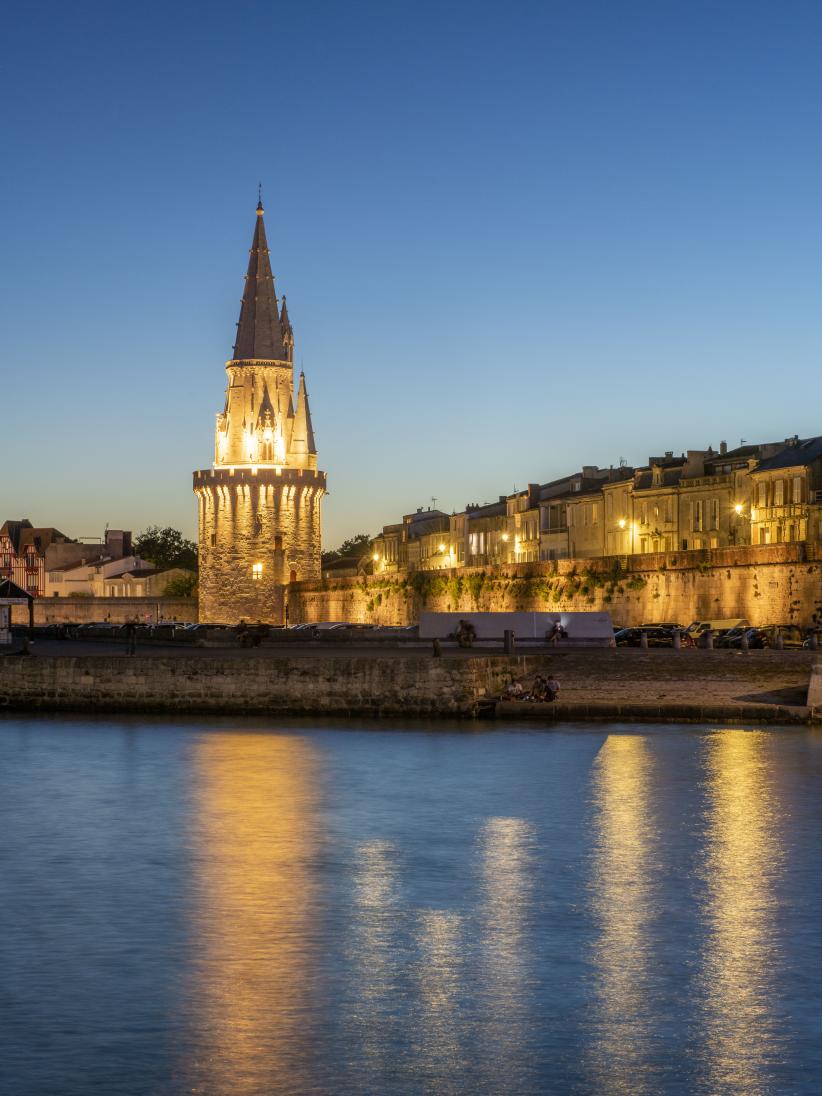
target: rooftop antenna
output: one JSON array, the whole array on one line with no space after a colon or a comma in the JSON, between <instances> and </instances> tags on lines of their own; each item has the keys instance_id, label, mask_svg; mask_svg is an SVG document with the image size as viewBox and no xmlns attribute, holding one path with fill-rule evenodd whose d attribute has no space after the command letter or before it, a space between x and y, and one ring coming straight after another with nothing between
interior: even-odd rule
<instances>
[{"instance_id":1,"label":"rooftop antenna","mask_svg":"<svg viewBox=\"0 0 822 1096\"><path fill-rule=\"evenodd\" d=\"M743 446L746 444L747 444L747 439L743 438L740 438L740 445Z\"/></svg>"},{"instance_id":2,"label":"rooftop antenna","mask_svg":"<svg viewBox=\"0 0 822 1096\"><path fill-rule=\"evenodd\" d=\"M436 508L437 498L438 497L432 496L431 499L432 504L434 508Z\"/></svg>"}]
</instances>

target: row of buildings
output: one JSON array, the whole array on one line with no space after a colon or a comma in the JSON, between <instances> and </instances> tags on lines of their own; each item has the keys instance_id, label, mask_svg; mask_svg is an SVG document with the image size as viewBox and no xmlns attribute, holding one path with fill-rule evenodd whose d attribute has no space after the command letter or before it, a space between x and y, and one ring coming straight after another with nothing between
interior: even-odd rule
<instances>
[{"instance_id":1,"label":"row of buildings","mask_svg":"<svg viewBox=\"0 0 822 1096\"><path fill-rule=\"evenodd\" d=\"M759 545L822 540L822 436L803 440L793 437L778 443L746 444L729 450L727 445L650 458L644 467L621 466L604 469L591 466L551 482L529 484L527 488L489 504L467 506L464 511L450 515L435 509L419 510L388 526L373 540L370 567L376 573L404 570L427 570L576 558L631 555L638 553L682 552L739 545Z\"/></svg>"},{"instance_id":2,"label":"row of buildings","mask_svg":"<svg viewBox=\"0 0 822 1096\"><path fill-rule=\"evenodd\" d=\"M133 552L131 531L108 530L98 542L78 541L67 536L54 527L35 527L28 519L6 520L0 527L0 580L9 579L33 597L161 597L170 582L190 573L180 568L158 569Z\"/></svg>"}]
</instances>

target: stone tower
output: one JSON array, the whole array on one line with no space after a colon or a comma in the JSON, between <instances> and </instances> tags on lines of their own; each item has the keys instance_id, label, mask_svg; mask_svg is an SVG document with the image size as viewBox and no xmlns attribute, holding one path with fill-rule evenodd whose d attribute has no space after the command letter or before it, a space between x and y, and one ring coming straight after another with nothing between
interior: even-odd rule
<instances>
[{"instance_id":1,"label":"stone tower","mask_svg":"<svg viewBox=\"0 0 822 1096\"><path fill-rule=\"evenodd\" d=\"M232 359L226 363L228 381L223 412L217 415L214 466L194 473L194 489L198 502L199 578L199 619L204 622L226 623L251 622L284 623L285 587L290 582L321 577L321 501L326 489L326 473L317 470L317 457L304 376L301 372L295 402L293 367L294 340L285 300L278 306L265 231L262 202L258 203L255 226Z\"/></svg>"}]
</instances>

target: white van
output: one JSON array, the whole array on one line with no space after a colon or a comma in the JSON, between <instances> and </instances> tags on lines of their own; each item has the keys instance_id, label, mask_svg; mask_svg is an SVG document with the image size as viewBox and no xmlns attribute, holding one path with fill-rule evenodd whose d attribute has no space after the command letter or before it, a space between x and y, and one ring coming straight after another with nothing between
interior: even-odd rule
<instances>
[{"instance_id":1,"label":"white van","mask_svg":"<svg viewBox=\"0 0 822 1096\"><path fill-rule=\"evenodd\" d=\"M700 620L692 622L688 627L686 631L693 639L697 639L710 629L712 632L724 632L736 628L746 628L750 626L748 621L744 618L726 618L728 619Z\"/></svg>"}]
</instances>

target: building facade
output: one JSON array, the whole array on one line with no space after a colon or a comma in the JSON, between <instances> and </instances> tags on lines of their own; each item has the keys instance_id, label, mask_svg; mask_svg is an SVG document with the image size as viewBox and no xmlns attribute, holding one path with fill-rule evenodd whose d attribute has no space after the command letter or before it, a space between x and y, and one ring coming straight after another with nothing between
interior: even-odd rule
<instances>
[{"instance_id":1,"label":"building facade","mask_svg":"<svg viewBox=\"0 0 822 1096\"><path fill-rule=\"evenodd\" d=\"M641 468L584 466L582 470L545 484L530 483L526 489L484 505L469 504L463 512L450 515L420 511L404 519L403 525L386 526L373 543L373 571L448 570L462 566L496 566L514 563L697 551L737 546L822 541L822 438L794 439L774 443L744 444L730 451L724 441L717 449L691 450L676 457L672 452L650 457Z\"/></svg>"},{"instance_id":2,"label":"building facade","mask_svg":"<svg viewBox=\"0 0 822 1096\"><path fill-rule=\"evenodd\" d=\"M241 620L284 624L285 586L291 582L321 577L321 502L326 490L326 474L317 469L317 455L304 376L301 372L296 392L293 372L294 338L284 296L278 304L265 232L263 206L259 203L232 359L225 363L228 381L223 410L217 415L213 467L193 473L198 507L199 577L199 620L233 625Z\"/></svg>"}]
</instances>

